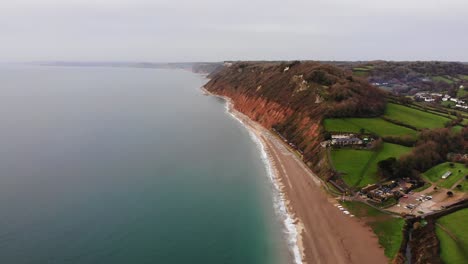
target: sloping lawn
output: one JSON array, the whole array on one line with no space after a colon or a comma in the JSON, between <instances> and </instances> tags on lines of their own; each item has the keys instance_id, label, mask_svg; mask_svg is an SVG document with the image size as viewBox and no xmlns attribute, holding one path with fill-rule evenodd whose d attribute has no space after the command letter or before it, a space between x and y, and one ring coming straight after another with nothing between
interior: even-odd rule
<instances>
[{"instance_id":1,"label":"sloping lawn","mask_svg":"<svg viewBox=\"0 0 468 264\"><path fill-rule=\"evenodd\" d=\"M371 159L364 174L363 175L362 179L358 184L359 187L363 187L369 184L377 183L380 177L377 175L378 169L377 163L382 160L392 157L398 158L403 155L411 151L411 148L395 144L387 143L383 143L382 148L373 159Z\"/></svg>"},{"instance_id":2,"label":"sloping lawn","mask_svg":"<svg viewBox=\"0 0 468 264\"><path fill-rule=\"evenodd\" d=\"M442 260L446 263L465 263L468 258L468 226L466 222L468 218L468 209L463 209L458 211L440 218L436 222L444 228L437 226L436 231L437 236L440 242L441 256Z\"/></svg>"},{"instance_id":3,"label":"sloping lawn","mask_svg":"<svg viewBox=\"0 0 468 264\"><path fill-rule=\"evenodd\" d=\"M466 168L464 164L458 163L453 163L454 167L450 167L450 162L445 162L433 167L424 173L422 174L425 179L431 182L438 182L439 187L447 188L451 188L455 183L461 179L466 175L468 175L468 168ZM452 175L446 179L441 179L442 175L448 171L452 171ZM462 186L464 185L466 181L462 182Z\"/></svg>"},{"instance_id":4,"label":"sloping lawn","mask_svg":"<svg viewBox=\"0 0 468 264\"><path fill-rule=\"evenodd\" d=\"M348 186L354 186L360 181L361 177L365 171L366 165L374 154L374 152L366 150L344 149L337 149L333 150L331 154L333 163L337 171L347 173L342 178Z\"/></svg>"},{"instance_id":5,"label":"sloping lawn","mask_svg":"<svg viewBox=\"0 0 468 264\"><path fill-rule=\"evenodd\" d=\"M408 124L420 129L427 128L439 128L444 127L445 123L450 120L450 119L437 115L422 111L412 108L401 105L390 103L388 103L385 113L386 117L403 122L403 123Z\"/></svg>"},{"instance_id":6,"label":"sloping lawn","mask_svg":"<svg viewBox=\"0 0 468 264\"><path fill-rule=\"evenodd\" d=\"M355 187L363 187L369 184L377 183L380 179L377 173L378 168L377 163L382 160L392 157L398 158L402 155L411 151L411 148L389 143L383 143L382 147L378 152L366 150L344 149L336 149L332 151L332 161L337 171L345 173L343 179L348 186Z\"/></svg>"},{"instance_id":7,"label":"sloping lawn","mask_svg":"<svg viewBox=\"0 0 468 264\"><path fill-rule=\"evenodd\" d=\"M362 128L368 133L369 132L374 133L381 136L389 136L410 135L417 136L417 131L401 126L392 123L384 120L380 118L334 118L330 119L324 119L324 126L327 131L338 132L346 132L359 133Z\"/></svg>"},{"instance_id":8,"label":"sloping lawn","mask_svg":"<svg viewBox=\"0 0 468 264\"><path fill-rule=\"evenodd\" d=\"M378 237L380 243L384 248L384 253L388 258L393 259L397 253L399 249L402 242L403 236L402 231L404 224L404 219L394 217L390 215L385 214L365 204L358 202L344 202L343 205L345 207L356 216L364 219Z\"/></svg>"}]
</instances>

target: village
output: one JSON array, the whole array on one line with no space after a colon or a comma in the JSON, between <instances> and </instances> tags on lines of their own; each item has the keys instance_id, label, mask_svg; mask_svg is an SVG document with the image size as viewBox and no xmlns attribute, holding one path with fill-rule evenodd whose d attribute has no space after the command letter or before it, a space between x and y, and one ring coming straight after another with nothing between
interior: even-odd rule
<instances>
[{"instance_id":1,"label":"village","mask_svg":"<svg viewBox=\"0 0 468 264\"><path fill-rule=\"evenodd\" d=\"M465 101L462 100L451 96L447 94L437 93L422 92L418 92L413 97L415 101L425 102L429 103L433 102L436 103L440 103L445 106L449 106L453 105L455 108L459 108L464 110L468 110L468 106ZM464 89L464 86L460 86L460 89Z\"/></svg>"}]
</instances>

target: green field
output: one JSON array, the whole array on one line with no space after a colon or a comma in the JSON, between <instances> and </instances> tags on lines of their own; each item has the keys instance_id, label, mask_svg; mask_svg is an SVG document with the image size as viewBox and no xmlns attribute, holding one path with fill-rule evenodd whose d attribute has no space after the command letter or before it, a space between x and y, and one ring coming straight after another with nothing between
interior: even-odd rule
<instances>
[{"instance_id":1,"label":"green field","mask_svg":"<svg viewBox=\"0 0 468 264\"><path fill-rule=\"evenodd\" d=\"M442 101L441 104L442 105L446 107L451 106L449 107L453 107L457 104L455 102L451 101Z\"/></svg>"},{"instance_id":2,"label":"green field","mask_svg":"<svg viewBox=\"0 0 468 264\"><path fill-rule=\"evenodd\" d=\"M459 75L460 78L464 80L468 80L468 75Z\"/></svg>"},{"instance_id":3,"label":"green field","mask_svg":"<svg viewBox=\"0 0 468 264\"><path fill-rule=\"evenodd\" d=\"M324 119L324 126L327 131L341 132L345 132L360 133L360 130L363 129L368 133L370 132L382 136L414 135L415 136L417 135L417 131L401 126L392 123L384 120L380 118L334 118L330 119Z\"/></svg>"},{"instance_id":4,"label":"green field","mask_svg":"<svg viewBox=\"0 0 468 264\"><path fill-rule=\"evenodd\" d=\"M406 124L408 124L420 129L427 128L439 128L444 127L445 123L450 120L450 119L437 115L422 111L412 108L392 103L388 103L385 112L385 116L391 119L400 121Z\"/></svg>"},{"instance_id":5,"label":"green field","mask_svg":"<svg viewBox=\"0 0 468 264\"><path fill-rule=\"evenodd\" d=\"M400 218L397 218L387 214L385 214L365 204L357 202L344 202L343 205L345 207L356 216L364 219L378 237L380 243L384 248L384 253L388 258L393 259L396 255L401 245L403 236L402 231L404 224L404 220Z\"/></svg>"},{"instance_id":6,"label":"green field","mask_svg":"<svg viewBox=\"0 0 468 264\"><path fill-rule=\"evenodd\" d=\"M352 69L354 70L352 71L369 71L370 69L371 68L363 67L357 67Z\"/></svg>"},{"instance_id":7,"label":"green field","mask_svg":"<svg viewBox=\"0 0 468 264\"><path fill-rule=\"evenodd\" d=\"M363 187L369 184L373 184L379 182L379 177L377 174L378 169L377 164L380 161L391 157L395 157L397 158L404 154L409 152L411 148L389 143L383 143L382 148L378 151L347 149L334 149L331 154L333 163L336 170L345 174L342 178L348 186L357 187Z\"/></svg>"},{"instance_id":8,"label":"green field","mask_svg":"<svg viewBox=\"0 0 468 264\"><path fill-rule=\"evenodd\" d=\"M458 181L468 174L468 168L466 168L464 164L459 163L455 163L453 168L450 167L450 162L445 162L434 167L430 169L421 175L426 179L431 182L437 182L438 186L449 189ZM441 177L446 171L451 171L452 175L446 179L441 179ZM468 190L463 188L468 187L466 180L462 182L462 186L463 186L462 190L467 191Z\"/></svg>"},{"instance_id":9,"label":"green field","mask_svg":"<svg viewBox=\"0 0 468 264\"><path fill-rule=\"evenodd\" d=\"M364 77L368 76L369 73L367 69L365 70L367 71L353 71L353 74L360 77Z\"/></svg>"},{"instance_id":10,"label":"green field","mask_svg":"<svg viewBox=\"0 0 468 264\"><path fill-rule=\"evenodd\" d=\"M449 84L452 84L453 82L452 80L446 77L442 76L435 76L431 78L433 79L432 80L436 82L445 82Z\"/></svg>"},{"instance_id":11,"label":"green field","mask_svg":"<svg viewBox=\"0 0 468 264\"><path fill-rule=\"evenodd\" d=\"M468 95L468 91L467 88L462 88L464 89L458 89L457 93L457 97L463 97L467 95Z\"/></svg>"},{"instance_id":12,"label":"green field","mask_svg":"<svg viewBox=\"0 0 468 264\"><path fill-rule=\"evenodd\" d=\"M468 258L468 226L466 222L468 218L468 209L463 209L448 215L444 216L437 220L437 223L443 227L436 226L436 233L439 240L440 241L441 257L444 263L465 263Z\"/></svg>"},{"instance_id":13,"label":"green field","mask_svg":"<svg viewBox=\"0 0 468 264\"><path fill-rule=\"evenodd\" d=\"M365 172L365 168L367 164L371 158L374 154L374 152L366 150L362 150L348 149L340 149L332 150L332 160L336 170L347 174L343 176L343 179L348 186L354 186L358 184L362 176Z\"/></svg>"}]
</instances>

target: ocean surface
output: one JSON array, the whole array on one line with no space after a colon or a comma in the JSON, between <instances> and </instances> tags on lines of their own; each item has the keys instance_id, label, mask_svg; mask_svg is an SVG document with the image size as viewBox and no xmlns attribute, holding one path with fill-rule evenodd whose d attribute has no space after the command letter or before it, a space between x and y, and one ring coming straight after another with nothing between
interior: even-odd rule
<instances>
[{"instance_id":1,"label":"ocean surface","mask_svg":"<svg viewBox=\"0 0 468 264\"><path fill-rule=\"evenodd\" d=\"M0 263L11 264L34 263L127 263L264 264L287 263L289 258L282 224L274 208L274 191L258 147L243 126L226 112L224 100L204 95L199 89L207 80L190 72L179 70L79 67L0 66Z\"/></svg>"}]
</instances>

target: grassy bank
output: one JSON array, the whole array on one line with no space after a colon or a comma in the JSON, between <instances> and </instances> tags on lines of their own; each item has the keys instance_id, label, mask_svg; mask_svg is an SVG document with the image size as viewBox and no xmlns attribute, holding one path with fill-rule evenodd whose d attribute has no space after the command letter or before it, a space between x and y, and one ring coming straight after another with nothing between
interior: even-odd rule
<instances>
[{"instance_id":1,"label":"grassy bank","mask_svg":"<svg viewBox=\"0 0 468 264\"><path fill-rule=\"evenodd\" d=\"M468 175L468 168L466 168L464 164L458 163L452 163L453 167L450 166L451 162L445 162L434 167L422 174L423 178L431 182L436 183L438 186L449 189L466 175ZM446 179L442 179L441 176L448 171L452 172L452 175ZM468 186L465 179L462 183L463 189L461 190L468 191L468 189L464 189Z\"/></svg>"},{"instance_id":2,"label":"grassy bank","mask_svg":"<svg viewBox=\"0 0 468 264\"><path fill-rule=\"evenodd\" d=\"M468 225L465 224L468 218L468 209L463 209L456 212L443 217L437 220L438 225L441 225L436 227L436 233L438 238L440 242L441 256L442 260L446 263L465 263L468 258Z\"/></svg>"},{"instance_id":3,"label":"grassy bank","mask_svg":"<svg viewBox=\"0 0 468 264\"><path fill-rule=\"evenodd\" d=\"M392 103L388 103L385 113L385 116L391 119L400 121L420 129L427 128L440 128L444 127L445 123L451 119L449 119L438 115L408 107Z\"/></svg>"},{"instance_id":4,"label":"grassy bank","mask_svg":"<svg viewBox=\"0 0 468 264\"><path fill-rule=\"evenodd\" d=\"M333 118L331 119L324 119L324 126L327 131L338 132L345 132L360 133L362 129L366 133L373 133L382 136L391 136L410 135L417 136L417 131L401 126L392 123L384 120L380 118Z\"/></svg>"},{"instance_id":5,"label":"grassy bank","mask_svg":"<svg viewBox=\"0 0 468 264\"><path fill-rule=\"evenodd\" d=\"M356 216L364 219L378 237L380 243L384 248L385 255L392 260L395 257L400 247L403 238L402 229L404 224L404 220L381 212L380 211L365 204L358 202L344 202L343 205L351 212Z\"/></svg>"},{"instance_id":6,"label":"grassy bank","mask_svg":"<svg viewBox=\"0 0 468 264\"><path fill-rule=\"evenodd\" d=\"M411 148L389 143L383 143L381 148L377 151L348 149L338 149L332 150L332 160L335 168L340 172L344 173L343 179L349 186L356 187L361 187L378 182L379 180L377 163L382 160L392 157L396 157L397 158L404 154L409 152Z\"/></svg>"}]
</instances>

